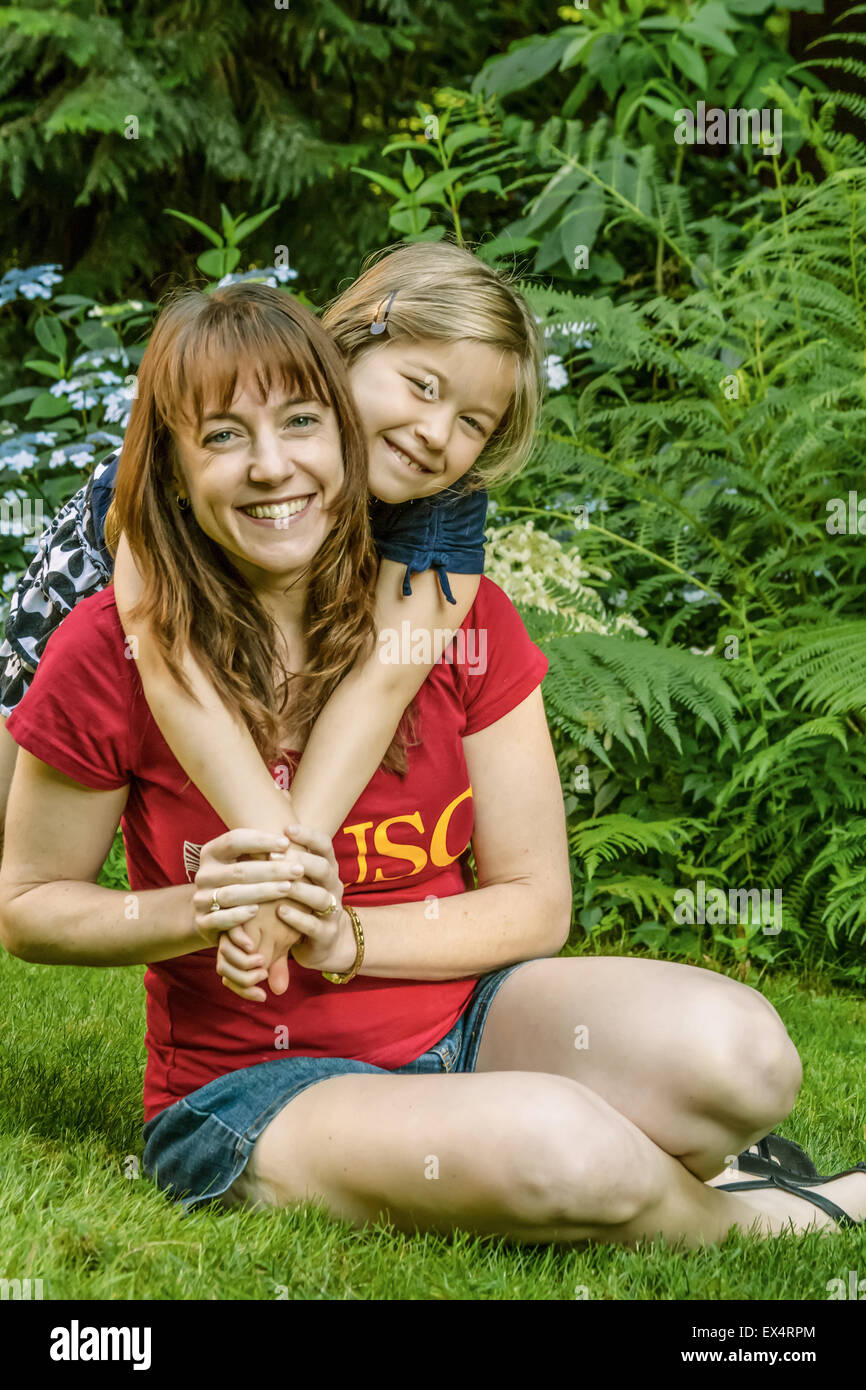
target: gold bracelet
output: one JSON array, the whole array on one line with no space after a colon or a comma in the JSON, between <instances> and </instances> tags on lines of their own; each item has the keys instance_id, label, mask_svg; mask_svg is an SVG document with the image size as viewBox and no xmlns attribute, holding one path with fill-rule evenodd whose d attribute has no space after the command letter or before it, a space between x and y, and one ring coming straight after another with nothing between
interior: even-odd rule
<instances>
[{"instance_id":1,"label":"gold bracelet","mask_svg":"<svg viewBox=\"0 0 866 1390\"><path fill-rule=\"evenodd\" d=\"M356 958L352 969L347 973L321 972L324 979L336 984L345 984L355 977L360 969L364 959L365 944L362 925L354 908L343 902L343 907L350 917L353 927L356 944Z\"/></svg>"}]
</instances>

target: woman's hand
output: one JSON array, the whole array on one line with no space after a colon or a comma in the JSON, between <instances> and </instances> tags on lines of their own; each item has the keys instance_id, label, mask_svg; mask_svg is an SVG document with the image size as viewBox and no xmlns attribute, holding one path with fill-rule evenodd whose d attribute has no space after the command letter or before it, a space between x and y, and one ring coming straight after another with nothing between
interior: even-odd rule
<instances>
[{"instance_id":1,"label":"woman's hand","mask_svg":"<svg viewBox=\"0 0 866 1390\"><path fill-rule=\"evenodd\" d=\"M356 944L351 919L341 907L343 889L331 841L326 835L293 824L289 829L294 844L305 845L308 852L293 850L291 858L303 867L303 877L290 882L282 895L290 900L277 907L277 914L287 926L302 934L291 950L292 957L304 968L343 973L351 969L356 959ZM244 929L232 930L221 944L221 955L231 970L231 979L243 989L253 989L261 977L262 967L254 963L257 956L263 956L265 966L269 963L262 946L249 948L243 943ZM338 910L323 917L315 915L326 910L335 901Z\"/></svg>"},{"instance_id":2,"label":"woman's hand","mask_svg":"<svg viewBox=\"0 0 866 1390\"><path fill-rule=\"evenodd\" d=\"M279 900L303 872L298 855L291 852L289 839L251 829L234 829L202 845L199 869L195 876L193 902L196 929L209 947L218 945L219 937L230 928L247 922L254 914L260 902ZM268 859L245 859L243 855L277 855ZM215 892L220 911L211 911Z\"/></svg>"}]
</instances>

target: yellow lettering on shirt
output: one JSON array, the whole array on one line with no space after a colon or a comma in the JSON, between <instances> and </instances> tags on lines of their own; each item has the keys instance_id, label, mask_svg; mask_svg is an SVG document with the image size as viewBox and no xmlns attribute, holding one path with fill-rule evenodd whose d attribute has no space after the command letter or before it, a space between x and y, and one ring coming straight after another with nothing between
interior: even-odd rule
<instances>
[{"instance_id":1,"label":"yellow lettering on shirt","mask_svg":"<svg viewBox=\"0 0 866 1390\"><path fill-rule=\"evenodd\" d=\"M444 867L453 862L463 851L464 846L454 855L449 854L447 848L447 834L452 816L457 806L473 794L471 786L455 798L442 812L432 835L430 847L430 858L433 864L439 867Z\"/></svg>"},{"instance_id":2,"label":"yellow lettering on shirt","mask_svg":"<svg viewBox=\"0 0 866 1390\"><path fill-rule=\"evenodd\" d=\"M410 874L393 875L389 877L410 877L421 872L428 862L428 857L424 849L410 844L394 844L389 839L387 833L390 826L400 823L410 824L423 835L424 827L420 812L416 811L410 815L397 815L380 822L374 833L375 850L384 858L403 860L413 864ZM378 867L374 877L374 883L387 878Z\"/></svg>"},{"instance_id":3,"label":"yellow lettering on shirt","mask_svg":"<svg viewBox=\"0 0 866 1390\"><path fill-rule=\"evenodd\" d=\"M358 855L358 877L352 882L360 884L366 879L367 869L367 846L366 833L375 823L371 821L343 827L343 832L354 836Z\"/></svg>"}]
</instances>

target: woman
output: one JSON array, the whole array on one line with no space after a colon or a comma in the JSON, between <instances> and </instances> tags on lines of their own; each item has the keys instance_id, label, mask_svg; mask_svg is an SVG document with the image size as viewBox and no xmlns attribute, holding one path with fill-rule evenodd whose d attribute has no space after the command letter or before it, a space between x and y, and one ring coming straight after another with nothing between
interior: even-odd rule
<instances>
[{"instance_id":1,"label":"woman","mask_svg":"<svg viewBox=\"0 0 866 1390\"><path fill-rule=\"evenodd\" d=\"M486 632L487 669L472 676L458 660L436 665L416 701L416 740L404 748L406 776L379 769L332 846L314 827L293 834L309 851L262 862L243 857L280 851L274 838L239 829L222 835L215 813L184 777L150 718L109 587L78 605L50 639L30 689L7 723L21 749L12 786L0 887L0 936L10 952L37 963L147 964L146 1170L189 1207L206 1200L290 1205L313 1199L352 1222L387 1219L403 1230L463 1228L533 1241L607 1240L625 1244L656 1234L691 1245L720 1240L733 1227L767 1235L845 1220L836 1199L858 1219L866 1207L866 1174L834 1179L832 1204L806 1187L726 1193L709 1184L727 1160L790 1113L800 1082L799 1059L774 1009L756 992L723 977L659 961L556 958L569 930L570 889L561 791L539 691L546 664L501 591L484 579L464 626ZM289 298L263 340L238 308L233 325L266 386L242 374L233 405L251 448L214 467L200 445L208 400L224 383L183 379L170 310L161 316L141 366L136 407L151 423L140 457L122 457L117 497L127 496L122 470L143 470L142 521L146 540L184 590L174 597L199 650L218 642L244 706L280 720L280 748L299 751L298 700L340 678L332 630L324 653L320 616L325 606L347 637L347 662L370 627L370 551L364 500L363 440L338 353L316 320ZM256 1003L221 987L213 951L225 931L224 913L276 894L293 900L281 913L305 937L292 950L288 990ZM296 493L314 498L302 525L266 535L241 521L244 506ZM127 846L131 896L95 883L120 818ZM159 359L169 409L159 413L153 363ZM202 295L198 321L203 330L222 306ZM249 973L241 955L225 958L223 979ZM344 885L363 930L363 948L342 903ZM283 428L292 410L317 423L296 433ZM465 864L471 840L479 886L469 889ZM286 679L292 696L284 711L276 693ZM205 408L183 418L198 390ZM353 977L336 986L322 972Z\"/></svg>"}]
</instances>

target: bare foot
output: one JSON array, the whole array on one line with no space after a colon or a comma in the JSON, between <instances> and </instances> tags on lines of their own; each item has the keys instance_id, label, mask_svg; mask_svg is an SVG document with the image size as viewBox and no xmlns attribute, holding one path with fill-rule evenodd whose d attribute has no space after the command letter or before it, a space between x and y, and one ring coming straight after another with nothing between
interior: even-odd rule
<instances>
[{"instance_id":1,"label":"bare foot","mask_svg":"<svg viewBox=\"0 0 866 1390\"><path fill-rule=\"evenodd\" d=\"M769 1187L730 1194L753 1208L761 1224L758 1230L765 1235L799 1233L819 1229L832 1234L842 1229L837 1221L809 1201L786 1191ZM808 1182L797 1183L804 1192L810 1191L825 1196L855 1220L866 1219L866 1172L857 1172L811 1187Z\"/></svg>"}]
</instances>

